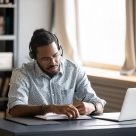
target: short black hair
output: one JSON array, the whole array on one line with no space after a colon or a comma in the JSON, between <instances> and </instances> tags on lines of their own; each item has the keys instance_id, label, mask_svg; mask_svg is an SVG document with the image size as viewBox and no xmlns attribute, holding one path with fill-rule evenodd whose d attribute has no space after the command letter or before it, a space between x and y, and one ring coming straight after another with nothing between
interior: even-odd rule
<instances>
[{"instance_id":1,"label":"short black hair","mask_svg":"<svg viewBox=\"0 0 136 136\"><path fill-rule=\"evenodd\" d=\"M38 29L34 31L30 42L29 47L30 53L33 57L30 58L36 58L37 50L37 48L42 46L46 46L53 42L55 42L57 45L58 47L58 40L56 36L52 33L42 28L40 29Z\"/></svg>"}]
</instances>

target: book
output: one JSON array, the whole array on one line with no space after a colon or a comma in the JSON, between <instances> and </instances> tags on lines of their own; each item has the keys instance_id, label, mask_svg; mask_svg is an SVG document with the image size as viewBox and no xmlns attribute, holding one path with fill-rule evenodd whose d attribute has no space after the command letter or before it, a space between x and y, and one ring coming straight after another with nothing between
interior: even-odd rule
<instances>
[{"instance_id":1,"label":"book","mask_svg":"<svg viewBox=\"0 0 136 136\"><path fill-rule=\"evenodd\" d=\"M48 113L44 115L38 115L34 117L46 120L89 120L93 118L91 116L83 115L79 115L81 116L75 119L69 119L66 115L62 114L50 113Z\"/></svg>"},{"instance_id":2,"label":"book","mask_svg":"<svg viewBox=\"0 0 136 136\"><path fill-rule=\"evenodd\" d=\"M3 35L4 33L4 26L5 28L4 21L5 23L4 19L4 16L0 16L0 35Z\"/></svg>"},{"instance_id":3,"label":"book","mask_svg":"<svg viewBox=\"0 0 136 136\"><path fill-rule=\"evenodd\" d=\"M12 61L13 57L13 53L11 52L0 52L0 70L11 70L12 68L12 63L13 59Z\"/></svg>"},{"instance_id":4,"label":"book","mask_svg":"<svg viewBox=\"0 0 136 136\"><path fill-rule=\"evenodd\" d=\"M0 0L0 4L4 4L4 0Z\"/></svg>"},{"instance_id":5,"label":"book","mask_svg":"<svg viewBox=\"0 0 136 136\"><path fill-rule=\"evenodd\" d=\"M1 96L3 97L7 97L8 93L9 85L10 78L8 77L2 80L4 80L3 83L4 81L2 89L1 92L2 90Z\"/></svg>"},{"instance_id":6,"label":"book","mask_svg":"<svg viewBox=\"0 0 136 136\"><path fill-rule=\"evenodd\" d=\"M2 86L2 78L0 76L0 98L2 94L2 88L1 90Z\"/></svg>"}]
</instances>

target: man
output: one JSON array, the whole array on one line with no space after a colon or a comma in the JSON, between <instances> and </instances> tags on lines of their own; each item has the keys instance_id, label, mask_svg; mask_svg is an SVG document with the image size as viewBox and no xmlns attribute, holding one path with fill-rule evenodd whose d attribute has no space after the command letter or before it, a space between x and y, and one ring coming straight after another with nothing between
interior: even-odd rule
<instances>
[{"instance_id":1,"label":"man","mask_svg":"<svg viewBox=\"0 0 136 136\"><path fill-rule=\"evenodd\" d=\"M62 49L56 36L53 34L43 29L39 29L34 32L30 42L29 48L30 52L30 56L34 61L23 65L21 68L18 68L13 71L10 83L9 97L8 106L9 113L13 116L28 116L43 115L47 113L51 112L59 114L64 114L73 119L78 117L81 115L88 115L94 113L102 113L106 102L98 97L96 95L93 89L92 89L85 73L79 66L68 60L63 58L62 55L63 54Z\"/></svg>"}]
</instances>

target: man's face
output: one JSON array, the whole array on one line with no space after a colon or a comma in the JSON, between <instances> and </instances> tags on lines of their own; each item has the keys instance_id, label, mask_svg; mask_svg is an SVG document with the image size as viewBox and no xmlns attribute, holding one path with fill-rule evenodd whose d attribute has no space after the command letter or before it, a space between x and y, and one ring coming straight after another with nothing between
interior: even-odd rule
<instances>
[{"instance_id":1,"label":"man's face","mask_svg":"<svg viewBox=\"0 0 136 136\"><path fill-rule=\"evenodd\" d=\"M46 46L42 46L37 48L37 55L36 59L38 63L44 71L49 72L47 73L53 74L57 73L59 71L60 57L60 53L57 46L55 42L52 42L52 43Z\"/></svg>"}]
</instances>

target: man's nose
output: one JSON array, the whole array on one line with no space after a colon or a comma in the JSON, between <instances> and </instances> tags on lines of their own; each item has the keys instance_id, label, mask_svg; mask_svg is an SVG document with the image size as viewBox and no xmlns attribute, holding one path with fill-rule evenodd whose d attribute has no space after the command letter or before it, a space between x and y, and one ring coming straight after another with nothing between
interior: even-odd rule
<instances>
[{"instance_id":1,"label":"man's nose","mask_svg":"<svg viewBox=\"0 0 136 136\"><path fill-rule=\"evenodd\" d=\"M50 58L50 64L53 65L56 63L55 60L55 58Z\"/></svg>"}]
</instances>

